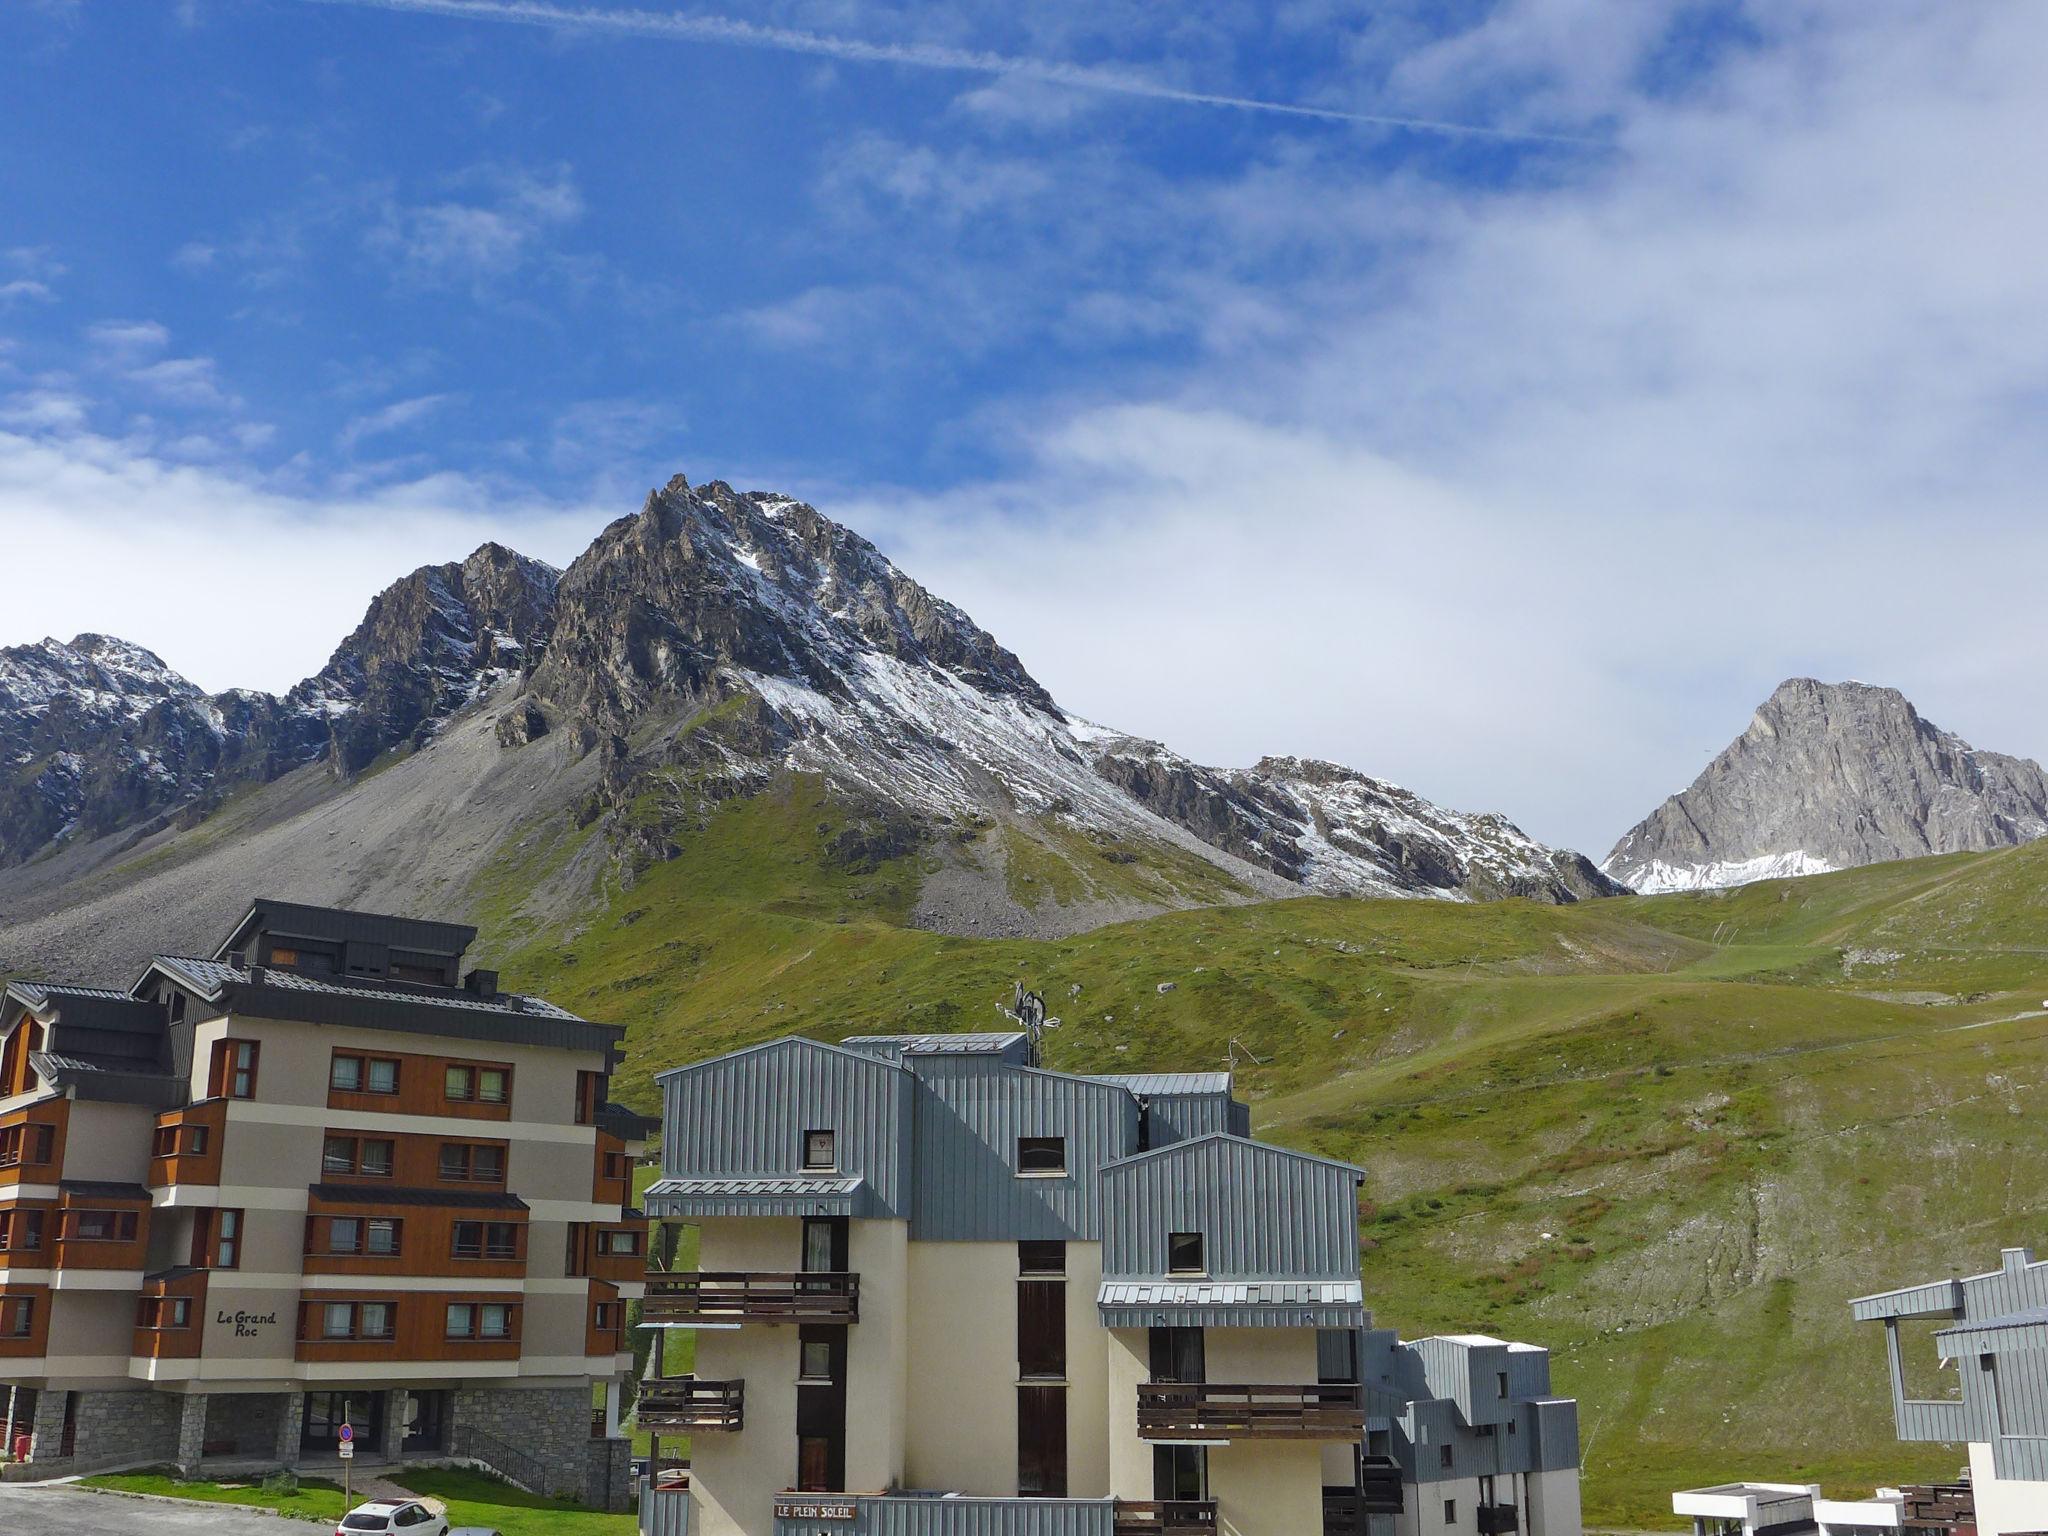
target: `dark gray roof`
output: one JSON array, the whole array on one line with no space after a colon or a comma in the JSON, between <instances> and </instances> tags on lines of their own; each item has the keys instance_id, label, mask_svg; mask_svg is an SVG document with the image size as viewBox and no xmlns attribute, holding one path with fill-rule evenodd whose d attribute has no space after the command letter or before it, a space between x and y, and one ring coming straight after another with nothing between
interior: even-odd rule
<instances>
[{"instance_id":1,"label":"dark gray roof","mask_svg":"<svg viewBox=\"0 0 2048 1536\"><path fill-rule=\"evenodd\" d=\"M184 1081L171 1073L145 1069L137 1062L84 1057L51 1052L33 1052L30 1059L37 1072L58 1087L71 1089L78 1097L92 1101L126 1103L169 1108L185 1103L186 1091Z\"/></svg>"},{"instance_id":2,"label":"dark gray roof","mask_svg":"<svg viewBox=\"0 0 2048 1536\"><path fill-rule=\"evenodd\" d=\"M204 1273L201 1269L187 1265L178 1265L163 1270L147 1273L143 1277L145 1283L158 1283L173 1282L197 1274Z\"/></svg>"},{"instance_id":3,"label":"dark gray roof","mask_svg":"<svg viewBox=\"0 0 2048 1536\"><path fill-rule=\"evenodd\" d=\"M60 1180L58 1187L62 1195L81 1195L90 1198L133 1200L148 1203L152 1198L149 1190L143 1185L112 1181Z\"/></svg>"},{"instance_id":4,"label":"dark gray roof","mask_svg":"<svg viewBox=\"0 0 2048 1536\"><path fill-rule=\"evenodd\" d=\"M624 1026L590 1023L542 999L503 992L489 998L458 988L364 978L322 978L274 967L233 966L221 960L159 955L152 967L229 1009L252 1016L580 1050L610 1050L624 1036Z\"/></svg>"},{"instance_id":5,"label":"dark gray roof","mask_svg":"<svg viewBox=\"0 0 2048 1536\"><path fill-rule=\"evenodd\" d=\"M515 1195L498 1191L476 1191L439 1188L393 1187L364 1184L317 1183L308 1187L309 1198L332 1204L361 1204L419 1206L451 1206L482 1209L527 1210L527 1203Z\"/></svg>"},{"instance_id":6,"label":"dark gray roof","mask_svg":"<svg viewBox=\"0 0 2048 1536\"><path fill-rule=\"evenodd\" d=\"M467 925L326 907L259 897L214 953L216 958L225 957L250 930L340 943L353 942L377 944L435 954L460 955L476 938L476 928Z\"/></svg>"},{"instance_id":7,"label":"dark gray roof","mask_svg":"<svg viewBox=\"0 0 2048 1536\"><path fill-rule=\"evenodd\" d=\"M598 1108L595 1119L598 1128L629 1142L650 1140L659 1130L661 1123L658 1117L641 1115L620 1105L605 1103Z\"/></svg>"}]
</instances>

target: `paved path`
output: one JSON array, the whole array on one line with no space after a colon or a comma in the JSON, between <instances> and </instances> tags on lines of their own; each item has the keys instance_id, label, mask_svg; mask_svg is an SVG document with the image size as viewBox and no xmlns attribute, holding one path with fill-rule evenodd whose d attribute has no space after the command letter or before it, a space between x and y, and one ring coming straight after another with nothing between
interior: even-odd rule
<instances>
[{"instance_id":1,"label":"paved path","mask_svg":"<svg viewBox=\"0 0 2048 1536\"><path fill-rule=\"evenodd\" d=\"M64 1487L20 1487L0 1485L0 1531L7 1536L316 1536L321 1526L214 1504L129 1499Z\"/></svg>"}]
</instances>

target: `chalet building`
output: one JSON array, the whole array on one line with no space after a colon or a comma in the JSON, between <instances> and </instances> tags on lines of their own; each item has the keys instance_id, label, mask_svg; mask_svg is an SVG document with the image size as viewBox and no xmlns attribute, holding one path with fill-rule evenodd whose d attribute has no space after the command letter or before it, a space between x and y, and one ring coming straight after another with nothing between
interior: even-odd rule
<instances>
[{"instance_id":1,"label":"chalet building","mask_svg":"<svg viewBox=\"0 0 2048 1536\"><path fill-rule=\"evenodd\" d=\"M2004 1250L1999 1269L1979 1275L1941 1280L1857 1299L1850 1304L1855 1318L1885 1326L1895 1420L1900 1440L1968 1444L1969 1476L1966 1484L1903 1489L1902 1528L1908 1531L1963 1530L1973 1526L1976 1536L2011 1536L2048 1529L2048 1264L2024 1248Z\"/></svg>"},{"instance_id":2,"label":"chalet building","mask_svg":"<svg viewBox=\"0 0 2048 1536\"><path fill-rule=\"evenodd\" d=\"M1545 1352L1472 1335L1405 1343L1370 1323L1358 1274L1357 1167L1256 1142L1226 1073L1078 1076L1041 1069L1027 1034L856 1037L836 1046L792 1037L664 1073L663 1171L645 1196L658 1261L679 1248L677 1227L696 1229L696 1269L651 1268L642 1322L696 1330L695 1375L643 1383L637 1423L657 1436L690 1436L690 1489L642 1488L642 1529L713 1536L1119 1536L1143 1532L1227 1532L1242 1536L1436 1536L1440 1532L1579 1536L1576 1408L1550 1396Z\"/></svg>"},{"instance_id":3,"label":"chalet building","mask_svg":"<svg viewBox=\"0 0 2048 1536\"><path fill-rule=\"evenodd\" d=\"M641 1293L646 1227L631 1203L632 1163L650 1125L606 1101L623 1029L581 1020L541 1000L498 991L493 973L463 968L473 928L259 900L208 957L158 956L128 992L15 981L0 1004L0 1411L28 1434L35 1476L155 1458L189 1470L331 1463L346 1419L363 1463L460 1456L488 1462L523 1484L615 1505L629 1497L629 1445L617 1428L630 1356L624 1304Z\"/></svg>"}]
</instances>

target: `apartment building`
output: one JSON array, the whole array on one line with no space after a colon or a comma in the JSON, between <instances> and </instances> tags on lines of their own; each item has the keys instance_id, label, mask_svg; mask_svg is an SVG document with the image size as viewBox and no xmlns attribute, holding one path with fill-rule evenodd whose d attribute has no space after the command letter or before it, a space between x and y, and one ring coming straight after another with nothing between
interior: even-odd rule
<instances>
[{"instance_id":1,"label":"apartment building","mask_svg":"<svg viewBox=\"0 0 2048 1536\"><path fill-rule=\"evenodd\" d=\"M1901 1440L1968 1444L1968 1483L1903 1490L1902 1527L1908 1531L1963 1530L1973 1526L1977 1536L2011 1536L2048 1530L2048 1262L2037 1262L2029 1248L2005 1249L1998 1269L1969 1277L1952 1277L1857 1299L1850 1304L1854 1318L1884 1324L1895 1418Z\"/></svg>"},{"instance_id":2,"label":"apartment building","mask_svg":"<svg viewBox=\"0 0 2048 1536\"><path fill-rule=\"evenodd\" d=\"M642 1489L643 1529L674 1531L682 1498L695 1536L1120 1536L1159 1531L1404 1536L1428 1531L1578 1536L1574 1405L1550 1399L1544 1354L1476 1336L1405 1343L1371 1325L1359 1282L1358 1168L1257 1142L1226 1073L1082 1076L1043 1070L1025 1033L780 1040L664 1073L663 1170L644 1198L660 1259L680 1225L696 1229L696 1268L649 1271L643 1323L697 1331L694 1375L643 1383L637 1423L658 1436L690 1436L688 1494Z\"/></svg>"},{"instance_id":3,"label":"apartment building","mask_svg":"<svg viewBox=\"0 0 2048 1536\"><path fill-rule=\"evenodd\" d=\"M632 1166L651 1124L607 1102L623 1031L498 988L492 972L463 967L472 927L257 900L210 956L157 956L127 992L15 981L0 1001L0 1404L31 1431L36 1476L154 1457L186 1469L331 1463L346 1420L364 1462L457 1456L486 1461L525 1484L616 1505L629 1497L629 1445L617 1429L631 1356L623 1311L641 1289L646 1228L631 1202Z\"/></svg>"}]
</instances>

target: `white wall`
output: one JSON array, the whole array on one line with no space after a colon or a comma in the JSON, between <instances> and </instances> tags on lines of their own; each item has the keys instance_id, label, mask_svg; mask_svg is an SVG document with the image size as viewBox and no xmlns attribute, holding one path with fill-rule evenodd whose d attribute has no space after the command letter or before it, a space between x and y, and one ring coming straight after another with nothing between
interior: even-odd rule
<instances>
[{"instance_id":1,"label":"white wall","mask_svg":"<svg viewBox=\"0 0 2048 1536\"><path fill-rule=\"evenodd\" d=\"M1996 1473L1989 1444L1973 1443L1970 1447L1971 1484L1974 1491L1978 1536L2009 1536L2018 1532L2036 1532L2048 1527L2048 1482L1999 1479Z\"/></svg>"}]
</instances>

